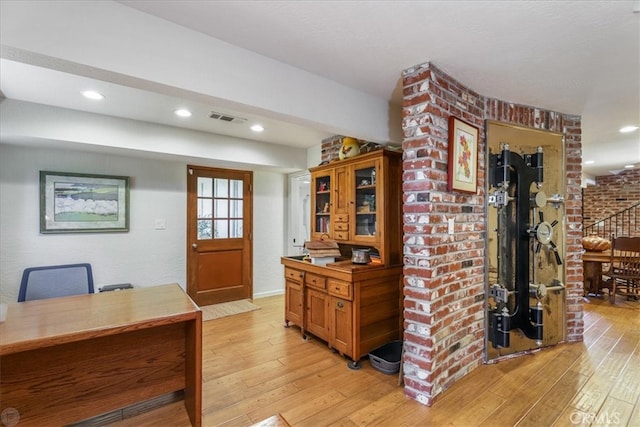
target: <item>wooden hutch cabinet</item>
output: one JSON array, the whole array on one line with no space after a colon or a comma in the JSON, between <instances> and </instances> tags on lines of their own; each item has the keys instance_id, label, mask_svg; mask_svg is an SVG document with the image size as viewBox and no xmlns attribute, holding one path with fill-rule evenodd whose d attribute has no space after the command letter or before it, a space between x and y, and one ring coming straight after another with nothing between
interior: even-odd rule
<instances>
[{"instance_id":1,"label":"wooden hutch cabinet","mask_svg":"<svg viewBox=\"0 0 640 427\"><path fill-rule=\"evenodd\" d=\"M402 257L401 225L402 193L402 153L379 150L350 159L319 166L311 169L312 200L311 239L316 240L327 237L341 243L374 247L379 253L382 264L387 265L401 263Z\"/></svg>"},{"instance_id":2,"label":"wooden hutch cabinet","mask_svg":"<svg viewBox=\"0 0 640 427\"><path fill-rule=\"evenodd\" d=\"M318 265L307 262L300 257L283 257L281 261L285 268L285 325L295 324L300 327L303 338L309 333L326 342L329 347L350 358L349 367L359 368L359 360L373 349L401 337L402 323L401 315L402 311L402 231L401 198L402 153L380 150L349 159L311 168L311 208L312 240L333 239L343 248L371 248L373 254L379 254L372 263L364 265L351 263L350 254L342 252L344 257L326 265Z\"/></svg>"}]
</instances>

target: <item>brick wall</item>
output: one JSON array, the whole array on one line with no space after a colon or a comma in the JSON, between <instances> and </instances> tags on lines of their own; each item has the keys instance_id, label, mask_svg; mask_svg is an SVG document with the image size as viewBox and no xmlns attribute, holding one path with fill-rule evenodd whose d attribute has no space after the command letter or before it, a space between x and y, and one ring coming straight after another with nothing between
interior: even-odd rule
<instances>
[{"instance_id":1,"label":"brick wall","mask_svg":"<svg viewBox=\"0 0 640 427\"><path fill-rule=\"evenodd\" d=\"M615 214L640 202L640 169L624 170L617 175L611 175L596 177L596 184L583 189L583 205L584 215L583 219L585 227Z\"/></svg>"},{"instance_id":2,"label":"brick wall","mask_svg":"<svg viewBox=\"0 0 640 427\"><path fill-rule=\"evenodd\" d=\"M321 141L321 162L327 161L336 160L338 159L338 153L341 146L342 140L342 135L336 135L325 139Z\"/></svg>"},{"instance_id":3,"label":"brick wall","mask_svg":"<svg viewBox=\"0 0 640 427\"><path fill-rule=\"evenodd\" d=\"M339 153L342 143L343 135L335 135L321 141L321 162L330 161L334 161L339 159ZM387 144L385 145L363 140L356 139L359 145L360 151L362 154L382 148L384 146L396 148L393 144ZM397 146L398 150L401 147Z\"/></svg>"},{"instance_id":4,"label":"brick wall","mask_svg":"<svg viewBox=\"0 0 640 427\"><path fill-rule=\"evenodd\" d=\"M485 152L483 109L483 98L428 63L404 72L404 103L403 107L404 153L403 189L404 193L405 354L405 394L429 406L433 398L481 363L484 345L484 187L485 173L484 156L479 156L477 194L447 193L448 119L452 114L479 128L479 152ZM455 234L447 234L449 218L455 218Z\"/></svg>"},{"instance_id":5,"label":"brick wall","mask_svg":"<svg viewBox=\"0 0 640 427\"><path fill-rule=\"evenodd\" d=\"M477 194L447 192L448 116L454 115L478 127L480 131L479 152L485 153L484 129L485 118L564 133L566 144L566 218L567 338L571 341L581 341L583 329L581 297L582 279L581 244L581 193L580 189L581 159L580 118L483 97L430 64L426 63L403 71L404 101L403 107L404 159L403 189L404 193L405 355L405 393L421 403L430 405L435 397L482 362L484 341L485 171L484 155L479 156ZM447 218L455 217L455 231L453 235L447 234Z\"/></svg>"}]
</instances>

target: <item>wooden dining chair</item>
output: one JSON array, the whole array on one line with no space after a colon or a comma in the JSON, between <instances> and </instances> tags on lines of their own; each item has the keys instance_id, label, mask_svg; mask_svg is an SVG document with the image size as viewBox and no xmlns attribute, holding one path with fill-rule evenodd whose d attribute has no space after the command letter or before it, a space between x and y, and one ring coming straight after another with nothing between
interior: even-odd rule
<instances>
[{"instance_id":1,"label":"wooden dining chair","mask_svg":"<svg viewBox=\"0 0 640 427\"><path fill-rule=\"evenodd\" d=\"M640 283L640 237L615 237L612 242L610 263L609 270L603 274L607 277L606 281L610 291L610 300L612 304L615 304L616 293L625 296L629 299L638 299Z\"/></svg>"}]
</instances>

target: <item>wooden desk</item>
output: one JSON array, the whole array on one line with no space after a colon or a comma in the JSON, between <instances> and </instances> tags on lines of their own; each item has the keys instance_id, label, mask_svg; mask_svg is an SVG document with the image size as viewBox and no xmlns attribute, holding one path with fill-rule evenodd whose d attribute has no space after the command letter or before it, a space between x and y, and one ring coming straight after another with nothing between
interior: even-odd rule
<instances>
[{"instance_id":1,"label":"wooden desk","mask_svg":"<svg viewBox=\"0 0 640 427\"><path fill-rule=\"evenodd\" d=\"M20 415L19 425L62 425L82 420L158 396L184 389L185 403L192 425L201 426L201 393L202 313L177 284L24 302L9 305L6 321L0 325L0 411L13 407Z\"/></svg>"},{"instance_id":2,"label":"wooden desk","mask_svg":"<svg viewBox=\"0 0 640 427\"><path fill-rule=\"evenodd\" d=\"M601 295L602 291L602 275L603 271L602 266L603 263L609 263L611 259L610 251L600 252L594 252L586 251L583 255L583 274L584 280L583 285L585 294Z\"/></svg>"}]
</instances>

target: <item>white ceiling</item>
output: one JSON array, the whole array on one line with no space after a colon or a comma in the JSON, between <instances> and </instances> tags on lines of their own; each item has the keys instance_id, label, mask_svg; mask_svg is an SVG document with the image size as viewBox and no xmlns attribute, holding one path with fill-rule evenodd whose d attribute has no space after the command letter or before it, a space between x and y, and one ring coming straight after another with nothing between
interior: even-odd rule
<instances>
[{"instance_id":1,"label":"white ceiling","mask_svg":"<svg viewBox=\"0 0 640 427\"><path fill-rule=\"evenodd\" d=\"M623 125L640 125L640 12L639 1L231 1L119 1L134 13L144 12L380 98L401 106L401 74L404 69L429 61L480 94L513 102L582 116L583 159L596 161L593 165L583 165L584 172L595 175L620 172L625 164L640 164L640 131L623 135L617 131ZM204 118L211 109L208 95L169 89L159 84L139 85L98 70L75 70L63 59L50 56L21 61L18 54L11 54L11 46L3 46L0 80L0 89L7 98L154 122L292 146L307 147L332 134L330 129L292 122L280 115L254 109L247 105L226 106L220 112L248 119L244 124L217 123L208 118L196 119L197 113L188 121L166 117L165 110L183 102L193 109L201 109ZM104 89L109 100L126 99L126 103L89 104L69 95L90 84ZM261 122L270 130L260 135L248 133L246 124Z\"/></svg>"}]
</instances>

